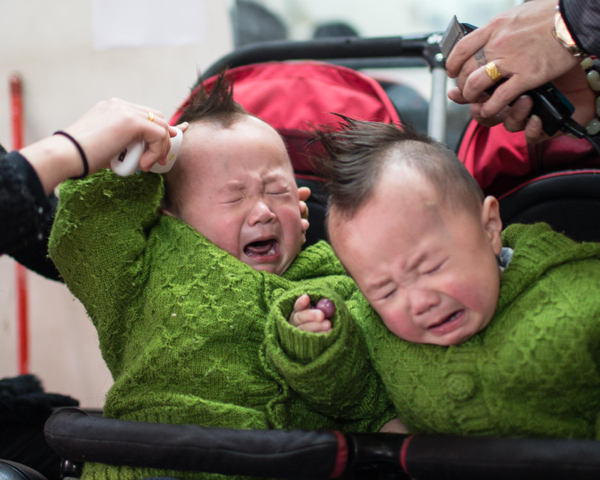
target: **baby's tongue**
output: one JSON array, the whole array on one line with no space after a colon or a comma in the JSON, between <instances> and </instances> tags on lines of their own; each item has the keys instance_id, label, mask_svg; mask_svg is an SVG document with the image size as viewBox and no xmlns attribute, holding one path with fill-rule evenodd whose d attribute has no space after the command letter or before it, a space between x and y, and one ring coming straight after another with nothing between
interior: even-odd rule
<instances>
[{"instance_id":1,"label":"baby's tongue","mask_svg":"<svg viewBox=\"0 0 600 480\"><path fill-rule=\"evenodd\" d=\"M244 251L247 256L263 256L268 254L274 246L276 240L268 240L264 241L253 242L245 247Z\"/></svg>"}]
</instances>

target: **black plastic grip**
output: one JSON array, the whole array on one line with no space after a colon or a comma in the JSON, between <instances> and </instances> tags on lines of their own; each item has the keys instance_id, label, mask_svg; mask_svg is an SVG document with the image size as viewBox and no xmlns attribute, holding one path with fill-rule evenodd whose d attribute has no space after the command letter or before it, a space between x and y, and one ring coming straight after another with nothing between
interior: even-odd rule
<instances>
[{"instance_id":1,"label":"black plastic grip","mask_svg":"<svg viewBox=\"0 0 600 480\"><path fill-rule=\"evenodd\" d=\"M347 470L355 473L356 478L367 479L392 478L396 480L408 480L409 476L403 471L401 455L404 443L411 436L399 434L392 434L377 433L373 434L346 434L349 454Z\"/></svg>"},{"instance_id":2,"label":"black plastic grip","mask_svg":"<svg viewBox=\"0 0 600 480\"><path fill-rule=\"evenodd\" d=\"M536 115L541 118L543 131L550 136L554 135L558 130L563 130L566 124L571 118L574 108L572 105L551 82L549 82L539 87L528 91L522 94L532 97L533 105L530 115ZM490 95L507 79L502 79L495 85L484 91ZM510 105L514 105L515 100Z\"/></svg>"},{"instance_id":3,"label":"black plastic grip","mask_svg":"<svg viewBox=\"0 0 600 480\"><path fill-rule=\"evenodd\" d=\"M533 479L556 480L588 480L600 478L600 442L589 440L528 439L512 439L485 437L459 437L440 435L416 435L411 438L405 450L405 464L408 474L416 480L428 479L445 480L457 479L464 480L476 479L497 480L529 480Z\"/></svg>"},{"instance_id":4,"label":"black plastic grip","mask_svg":"<svg viewBox=\"0 0 600 480\"><path fill-rule=\"evenodd\" d=\"M77 409L70 408L57 411L48 420L45 427L46 440L61 457L74 461L96 462L113 465L123 465L182 471L196 471L221 474L288 478L327 478L337 469L343 471L345 465L336 465L339 450L338 439L344 440L343 436L330 431L237 430L222 428L209 428L192 425L176 425L116 420L90 416Z\"/></svg>"}]
</instances>

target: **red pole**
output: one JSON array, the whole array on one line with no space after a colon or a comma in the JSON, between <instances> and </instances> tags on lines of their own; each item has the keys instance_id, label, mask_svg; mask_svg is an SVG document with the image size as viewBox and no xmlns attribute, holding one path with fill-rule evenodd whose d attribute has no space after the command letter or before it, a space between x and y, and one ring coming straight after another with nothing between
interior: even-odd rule
<instances>
[{"instance_id":1,"label":"red pole","mask_svg":"<svg viewBox=\"0 0 600 480\"><path fill-rule=\"evenodd\" d=\"M20 77L16 74L11 76L10 82L11 94L11 108L12 130L12 148L16 150L23 148L23 119L22 96L22 82Z\"/></svg>"},{"instance_id":2,"label":"red pole","mask_svg":"<svg viewBox=\"0 0 600 480\"><path fill-rule=\"evenodd\" d=\"M20 375L29 373L29 330L28 326L29 322L28 309L28 297L27 270L21 265L17 263L15 265L16 274L17 296L18 336L18 371Z\"/></svg>"},{"instance_id":3,"label":"red pole","mask_svg":"<svg viewBox=\"0 0 600 480\"><path fill-rule=\"evenodd\" d=\"M17 263L15 269L17 300L17 319L18 325L17 329L18 349L18 370L19 374L25 374L29 373L29 329L27 271L24 267ZM23 117L22 94L22 83L19 75L13 75L10 80L11 96L12 141L12 146L13 150L20 150L23 146Z\"/></svg>"}]
</instances>

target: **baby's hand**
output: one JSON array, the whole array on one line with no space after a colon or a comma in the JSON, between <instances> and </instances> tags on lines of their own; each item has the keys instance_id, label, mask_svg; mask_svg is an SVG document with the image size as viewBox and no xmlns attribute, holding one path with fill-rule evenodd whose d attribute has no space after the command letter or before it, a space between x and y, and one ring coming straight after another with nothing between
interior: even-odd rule
<instances>
[{"instance_id":1,"label":"baby's hand","mask_svg":"<svg viewBox=\"0 0 600 480\"><path fill-rule=\"evenodd\" d=\"M327 299L320 300L315 308L311 307L310 298L307 294L302 294L296 301L294 305L294 310L289 319L290 324L304 331L315 333L328 333L331 329L331 323L329 320L335 312L335 306L331 300Z\"/></svg>"}]
</instances>

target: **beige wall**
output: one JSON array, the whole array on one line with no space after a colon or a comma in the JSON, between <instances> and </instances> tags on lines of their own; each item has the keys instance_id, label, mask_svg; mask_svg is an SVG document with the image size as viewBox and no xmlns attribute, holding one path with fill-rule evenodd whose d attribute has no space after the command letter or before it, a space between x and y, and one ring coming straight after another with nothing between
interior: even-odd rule
<instances>
[{"instance_id":1,"label":"beige wall","mask_svg":"<svg viewBox=\"0 0 600 480\"><path fill-rule=\"evenodd\" d=\"M25 117L25 142L30 143L70 124L100 100L116 97L157 108L169 117L186 96L198 73L233 48L226 0L206 0L208 17L208 40L202 44L172 47L123 48L101 51L93 50L92 11L90 0L1 0L0 5L0 81L5 83L0 89L0 143L10 150L9 79L12 72L19 72L23 78ZM112 380L100 356L96 334L80 303L72 297L65 286L28 273L31 331L31 371L41 377L46 390L70 395L80 400L84 406L100 407ZM17 375L16 328L14 262L4 256L0 261L0 378ZM173 0L164 0L166 5L174 4Z\"/></svg>"}]
</instances>

